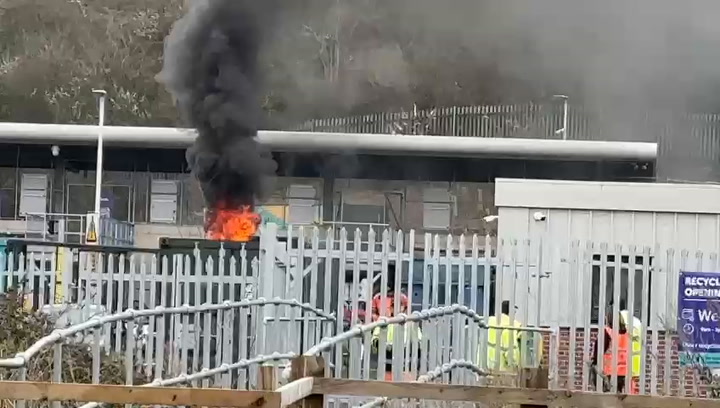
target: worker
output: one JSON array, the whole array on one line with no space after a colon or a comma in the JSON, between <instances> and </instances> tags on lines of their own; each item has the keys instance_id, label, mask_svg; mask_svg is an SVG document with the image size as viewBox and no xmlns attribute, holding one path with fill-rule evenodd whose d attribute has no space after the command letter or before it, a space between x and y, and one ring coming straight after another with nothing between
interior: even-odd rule
<instances>
[{"instance_id":1,"label":"worker","mask_svg":"<svg viewBox=\"0 0 720 408\"><path fill-rule=\"evenodd\" d=\"M632 358L631 364L632 370L631 377L632 377L629 389L629 394L639 394L639 390L642 359L642 325L641 320L634 316L627 308L625 299L621 299L619 306L620 306L620 313L622 320L626 327L629 327L629 331L631 336Z\"/></svg>"},{"instance_id":2,"label":"worker","mask_svg":"<svg viewBox=\"0 0 720 408\"><path fill-rule=\"evenodd\" d=\"M374 288L374 292L375 294L372 300L372 317L374 322L380 317L393 317L395 312L395 292L394 288L395 280L395 264L389 263L387 267L387 283L386 296L382 297L382 292L380 286L382 280L378 279ZM403 303L407 305L408 301L407 296L400 292L398 295L401 305Z\"/></svg>"},{"instance_id":3,"label":"worker","mask_svg":"<svg viewBox=\"0 0 720 408\"><path fill-rule=\"evenodd\" d=\"M394 350L395 342L395 333L400 330L397 324L388 325L386 329L385 354L385 381L393 381L392 370L393 355L396 351L400 353L401 358L405 356L405 351L410 349L413 342L419 342L422 338L422 332L416 322L409 322L404 325L404 338L400 350ZM376 326L372 333L372 346L373 354L379 356L380 351L379 348L382 329ZM407 313L409 308L407 297L401 297L400 313ZM405 371L403 374L403 381L414 381L410 372Z\"/></svg>"},{"instance_id":4,"label":"worker","mask_svg":"<svg viewBox=\"0 0 720 408\"><path fill-rule=\"evenodd\" d=\"M614 374L617 376L618 393L625 393L626 377L628 374L628 356L631 345L631 339L622 317L618 316L618 326L616 334L613 327L614 321L612 311L612 307L610 307L606 314L604 332L604 350L599 350L599 337L595 342L592 363L594 367L597 367L599 357L602 352L603 366L602 374L604 378L603 385L603 392L610 392L610 380ZM617 362L613 357L613 342L617 343Z\"/></svg>"},{"instance_id":5,"label":"worker","mask_svg":"<svg viewBox=\"0 0 720 408\"><path fill-rule=\"evenodd\" d=\"M522 349L526 348L522 340L523 336L520 330L489 328L487 331L488 340L487 345L487 369L494 370L497 366L502 371L508 371L520 366L521 361ZM499 319L494 315L489 317L488 324L490 326L515 327L519 328L523 325L517 320L512 321L510 317L510 301L503 301L501 305L501 314ZM498 331L500 331L499 347L500 355L497 357L498 345Z\"/></svg>"},{"instance_id":6,"label":"worker","mask_svg":"<svg viewBox=\"0 0 720 408\"><path fill-rule=\"evenodd\" d=\"M381 293L377 293L372 299L373 319L377 320L382 317L389 318L395 316L395 304L396 294L393 288L393 284L395 280L395 268L394 264L388 264L388 282L390 287L386 289L386 296L383 297ZM385 354L386 358L384 370L385 370L385 379L392 382L392 364L394 352L395 333L398 329L398 325L389 325L386 329ZM404 327L404 337L401 349L396 351L401 353L400 356L405 356L405 351L413 342L421 340L422 334L418 324L414 322L407 322ZM379 356L380 351L379 347L381 332L380 327L376 327L372 333L372 351L375 356ZM407 314L410 310L408 298L405 294L399 293L397 297L399 301L398 309L400 314ZM403 372L403 381L414 381L409 372ZM375 291L380 292L382 288L376 287Z\"/></svg>"}]
</instances>

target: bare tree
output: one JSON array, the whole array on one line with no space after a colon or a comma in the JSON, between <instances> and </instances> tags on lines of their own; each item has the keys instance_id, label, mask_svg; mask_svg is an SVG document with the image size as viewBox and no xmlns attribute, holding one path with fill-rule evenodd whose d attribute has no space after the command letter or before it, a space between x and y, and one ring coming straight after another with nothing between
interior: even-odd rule
<instances>
[{"instance_id":1,"label":"bare tree","mask_svg":"<svg viewBox=\"0 0 720 408\"><path fill-rule=\"evenodd\" d=\"M48 2L40 0L0 0L0 90L0 119L42 122L92 123L96 114L95 101L90 91L94 87L103 87L109 91L111 123L119 124L174 123L175 113L169 97L154 78L160 67L164 37L172 22L176 20L182 8L182 0L151 0L139 1L135 4L114 0L95 0L89 3L78 0L65 0Z\"/></svg>"}]
</instances>

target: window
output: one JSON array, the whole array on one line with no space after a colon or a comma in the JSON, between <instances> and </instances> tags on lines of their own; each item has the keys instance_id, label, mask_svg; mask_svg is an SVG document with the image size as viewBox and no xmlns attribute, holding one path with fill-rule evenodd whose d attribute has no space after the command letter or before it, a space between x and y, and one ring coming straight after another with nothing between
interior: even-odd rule
<instances>
[{"instance_id":1,"label":"window","mask_svg":"<svg viewBox=\"0 0 720 408\"><path fill-rule=\"evenodd\" d=\"M380 242L382 233L384 229L385 219L385 205L379 205L349 204L342 202L341 224L348 229L349 237L354 237L355 230L360 229L362 236L362 241L367 241L370 233L370 228L373 227L376 235L376 242ZM372 225L374 224L382 224L380 225Z\"/></svg>"},{"instance_id":2,"label":"window","mask_svg":"<svg viewBox=\"0 0 720 408\"><path fill-rule=\"evenodd\" d=\"M29 174L22 174L20 204L20 215L31 213L46 213L47 205L47 196L48 178L46 174Z\"/></svg>"},{"instance_id":3,"label":"window","mask_svg":"<svg viewBox=\"0 0 720 408\"><path fill-rule=\"evenodd\" d=\"M0 219L14 219L16 215L16 168L0 168Z\"/></svg>"},{"instance_id":4,"label":"window","mask_svg":"<svg viewBox=\"0 0 720 408\"><path fill-rule=\"evenodd\" d=\"M342 222L354 223L383 224L385 221L385 207L382 205L359 205L343 203L342 208Z\"/></svg>"},{"instance_id":5,"label":"window","mask_svg":"<svg viewBox=\"0 0 720 408\"><path fill-rule=\"evenodd\" d=\"M68 184L67 189L67 207L72 214L85 214L94 211L95 186L87 184Z\"/></svg>"},{"instance_id":6,"label":"window","mask_svg":"<svg viewBox=\"0 0 720 408\"><path fill-rule=\"evenodd\" d=\"M445 189L430 188L423 191L423 227L427 230L448 230L450 226L451 221L452 199L450 193Z\"/></svg>"},{"instance_id":7,"label":"window","mask_svg":"<svg viewBox=\"0 0 720 408\"><path fill-rule=\"evenodd\" d=\"M615 260L615 255L607 255L605 266L606 281L605 290L605 303L601 309L599 303L600 298L601 262L601 255L595 254L593 257L592 276L591 317L591 323L597 324L599 320L599 313L605 310L610 305L614 298ZM634 278L633 305L632 304L633 315L638 318L642 317L643 298L642 297L644 262L649 262L648 268L648 298L646 302L646 314L648 321L650 317L650 307L651 303L650 294L650 290L652 279L652 273L653 257L636 256L633 270ZM630 270L629 259L629 255L622 255L620 262L621 293L620 294L621 305L627 304ZM645 320L644 325L650 322Z\"/></svg>"},{"instance_id":8,"label":"window","mask_svg":"<svg viewBox=\"0 0 720 408\"><path fill-rule=\"evenodd\" d=\"M113 185L115 186L103 186L101 192L101 209L107 212L113 219L121 221L130 221L130 210L131 190L129 186Z\"/></svg>"},{"instance_id":9,"label":"window","mask_svg":"<svg viewBox=\"0 0 720 408\"><path fill-rule=\"evenodd\" d=\"M135 174L134 196L133 198L134 216L133 221L139 223L144 223L149 221L148 211L149 209L149 193L150 189L149 187L150 179L148 174L139 172Z\"/></svg>"},{"instance_id":10,"label":"window","mask_svg":"<svg viewBox=\"0 0 720 408\"><path fill-rule=\"evenodd\" d=\"M397 192L384 192L385 206L385 223L389 224L392 228L399 229L407 229L404 224L405 210L405 198L403 193Z\"/></svg>"},{"instance_id":11,"label":"window","mask_svg":"<svg viewBox=\"0 0 720 408\"><path fill-rule=\"evenodd\" d=\"M171 180L152 180L151 185L150 218L150 223L176 223L177 218L178 198L178 182Z\"/></svg>"},{"instance_id":12,"label":"window","mask_svg":"<svg viewBox=\"0 0 720 408\"><path fill-rule=\"evenodd\" d=\"M204 217L204 210L205 204L199 182L193 177L186 177L182 182L182 196L183 200L182 205L183 207L181 225L203 225Z\"/></svg>"},{"instance_id":13,"label":"window","mask_svg":"<svg viewBox=\"0 0 720 408\"><path fill-rule=\"evenodd\" d=\"M113 185L115 186L103 185L101 192L101 200L100 204L101 212L117 220L124 221L130 221L129 217L131 194L130 186ZM67 189L67 207L72 214L86 214L94 211L96 189L94 185L88 184L68 184Z\"/></svg>"}]
</instances>

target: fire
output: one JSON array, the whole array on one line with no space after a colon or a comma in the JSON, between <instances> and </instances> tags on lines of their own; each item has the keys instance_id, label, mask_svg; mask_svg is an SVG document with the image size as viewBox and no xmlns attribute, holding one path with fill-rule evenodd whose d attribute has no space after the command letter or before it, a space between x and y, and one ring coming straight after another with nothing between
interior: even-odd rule
<instances>
[{"instance_id":1,"label":"fire","mask_svg":"<svg viewBox=\"0 0 720 408\"><path fill-rule=\"evenodd\" d=\"M228 241L245 242L250 241L255 234L261 221L261 217L252 211L252 207L247 205L236 208L219 208L208 210L206 214L206 235L208 239L223 241Z\"/></svg>"}]
</instances>

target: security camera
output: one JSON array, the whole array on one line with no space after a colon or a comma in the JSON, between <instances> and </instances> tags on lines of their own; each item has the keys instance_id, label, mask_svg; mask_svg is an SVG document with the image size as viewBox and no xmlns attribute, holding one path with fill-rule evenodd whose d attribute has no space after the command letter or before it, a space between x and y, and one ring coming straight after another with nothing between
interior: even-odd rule
<instances>
[{"instance_id":1,"label":"security camera","mask_svg":"<svg viewBox=\"0 0 720 408\"><path fill-rule=\"evenodd\" d=\"M60 147L57 145L53 145L51 148L51 152L54 157L58 157L60 153Z\"/></svg>"},{"instance_id":2,"label":"security camera","mask_svg":"<svg viewBox=\"0 0 720 408\"><path fill-rule=\"evenodd\" d=\"M547 217L547 215L541 212L535 212L533 215L534 220L537 221L545 221Z\"/></svg>"}]
</instances>

